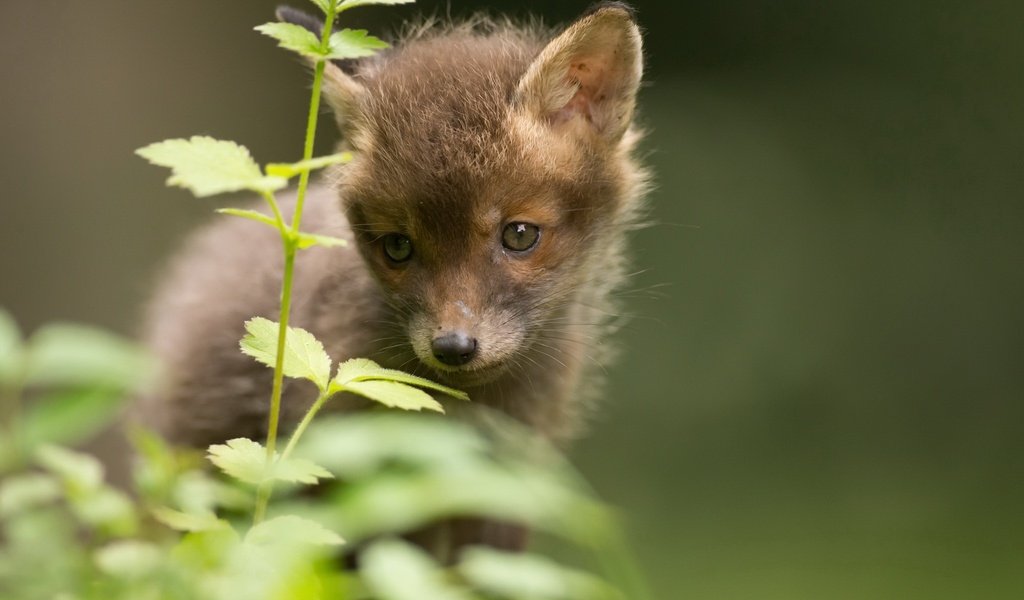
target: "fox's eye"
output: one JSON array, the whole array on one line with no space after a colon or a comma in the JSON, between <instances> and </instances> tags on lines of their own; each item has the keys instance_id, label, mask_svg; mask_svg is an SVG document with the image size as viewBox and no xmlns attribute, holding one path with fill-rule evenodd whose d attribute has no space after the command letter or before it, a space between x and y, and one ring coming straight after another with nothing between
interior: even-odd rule
<instances>
[{"instance_id":1,"label":"fox's eye","mask_svg":"<svg viewBox=\"0 0 1024 600\"><path fill-rule=\"evenodd\" d=\"M400 234L387 234L383 240L383 247L386 255L392 262L399 263L407 261L412 256L412 241L407 237Z\"/></svg>"},{"instance_id":2,"label":"fox's eye","mask_svg":"<svg viewBox=\"0 0 1024 600\"><path fill-rule=\"evenodd\" d=\"M515 222L505 226L502 237L504 247L510 250L518 252L523 252L532 249L537 243L540 237L540 227L527 223Z\"/></svg>"}]
</instances>

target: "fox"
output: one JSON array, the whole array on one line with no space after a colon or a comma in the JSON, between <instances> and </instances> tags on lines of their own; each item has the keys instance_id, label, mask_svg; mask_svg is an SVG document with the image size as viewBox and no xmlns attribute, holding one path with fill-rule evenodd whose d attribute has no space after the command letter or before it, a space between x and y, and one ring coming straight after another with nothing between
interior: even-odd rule
<instances>
[{"instance_id":1,"label":"fox","mask_svg":"<svg viewBox=\"0 0 1024 600\"><path fill-rule=\"evenodd\" d=\"M348 240L350 248L314 248L301 252L296 263L291 324L312 331L335 361L362 356L468 392L472 402L445 405L458 418L471 419L475 406L500 411L562 448L581 435L599 390L602 372L612 357L610 338L617 325L617 293L628 276L627 237L640 221L651 176L636 155L643 131L634 122L643 71L642 35L634 9L623 2L599 2L562 29L489 18L414 26L391 49L364 60L326 63L323 95L340 131L339 149L351 152L354 159L329 171L309 189L303 219L304 230ZM138 403L137 417L172 443L200 448L236 437L260 439L266 436L271 372L237 350L247 318L276 316L280 298L280 243L276 232L244 219L220 219L192 234L167 268L146 310L143 339L164 368L159 387ZM317 396L309 382L285 380L281 423L295 425ZM280 8L277 18L320 32L318 20L291 8ZM344 393L332 401L335 410L362 410L368 401Z\"/></svg>"}]
</instances>

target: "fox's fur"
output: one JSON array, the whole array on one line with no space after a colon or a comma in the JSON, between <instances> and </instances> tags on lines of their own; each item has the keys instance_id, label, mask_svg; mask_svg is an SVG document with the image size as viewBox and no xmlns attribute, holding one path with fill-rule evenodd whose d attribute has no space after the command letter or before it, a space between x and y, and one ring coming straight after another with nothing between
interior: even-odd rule
<instances>
[{"instance_id":1,"label":"fox's fur","mask_svg":"<svg viewBox=\"0 0 1024 600\"><path fill-rule=\"evenodd\" d=\"M325 94L355 160L326 175L309 193L302 229L344 238L354 247L304 250L297 259L292 324L312 331L335 361L361 356L438 380L469 392L472 403L445 402L450 411L468 414L476 404L496 408L528 424L559 445L578 435L594 384L609 356L607 335L617 310L611 296L625 278L625 237L637 220L647 176L633 156L639 133L631 124L641 73L641 37L630 9L619 3L601 3L559 34L537 25L522 26L482 19L467 24L420 26L388 52L355 64L327 64ZM248 220L222 218L195 234L173 262L148 311L146 338L166 369L160 390L140 403L141 417L175 443L202 446L241 436L261 439L266 433L271 371L238 352L245 320L257 315L276 319L281 279L280 241L274 230ZM440 363L430 352L433 336L449 330L464 331L478 341L478 352L469 363L456 367ZM315 397L314 387L303 381L285 381L282 420L294 424ZM538 225L541 238L534 249L519 254L502 247L503 226L514 222ZM409 237L414 251L407 263L394 264L384 255L380 240L393 232ZM353 396L331 400L341 409L361 407L364 402Z\"/></svg>"}]
</instances>

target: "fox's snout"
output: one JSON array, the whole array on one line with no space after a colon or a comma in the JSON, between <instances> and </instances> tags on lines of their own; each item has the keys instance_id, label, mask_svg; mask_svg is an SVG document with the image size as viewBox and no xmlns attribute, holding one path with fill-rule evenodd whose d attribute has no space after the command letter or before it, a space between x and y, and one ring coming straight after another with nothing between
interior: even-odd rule
<instances>
[{"instance_id":1,"label":"fox's snout","mask_svg":"<svg viewBox=\"0 0 1024 600\"><path fill-rule=\"evenodd\" d=\"M432 339L431 348L434 358L445 365L455 367L459 367L470 363L476 355L478 340L462 329L441 333Z\"/></svg>"}]
</instances>

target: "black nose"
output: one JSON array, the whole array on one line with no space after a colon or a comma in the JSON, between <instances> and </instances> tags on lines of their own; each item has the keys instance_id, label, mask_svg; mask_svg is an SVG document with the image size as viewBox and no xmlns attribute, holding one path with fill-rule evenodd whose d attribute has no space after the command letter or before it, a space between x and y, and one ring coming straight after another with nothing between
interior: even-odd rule
<instances>
[{"instance_id":1,"label":"black nose","mask_svg":"<svg viewBox=\"0 0 1024 600\"><path fill-rule=\"evenodd\" d=\"M477 340L460 331L443 334L432 341L432 348L435 358L445 365L454 366L460 366L470 362L476 353L477 345Z\"/></svg>"}]
</instances>

